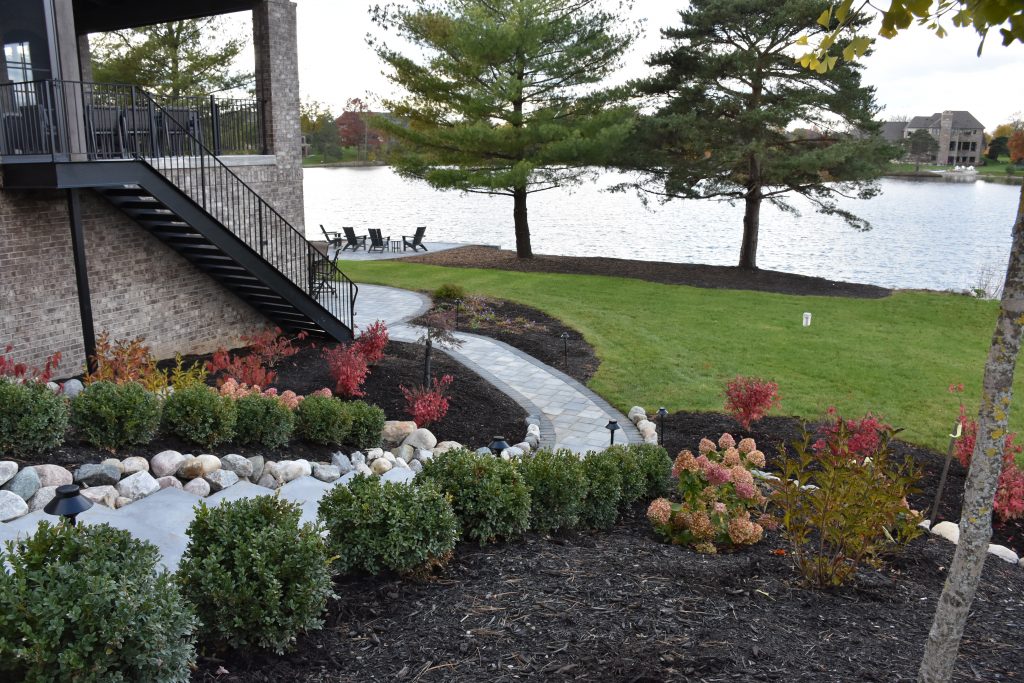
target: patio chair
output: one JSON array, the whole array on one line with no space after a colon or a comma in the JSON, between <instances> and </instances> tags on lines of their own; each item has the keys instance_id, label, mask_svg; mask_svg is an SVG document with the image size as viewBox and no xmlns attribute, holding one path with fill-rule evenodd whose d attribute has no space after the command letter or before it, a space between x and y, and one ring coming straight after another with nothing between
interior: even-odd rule
<instances>
[{"instance_id":1,"label":"patio chair","mask_svg":"<svg viewBox=\"0 0 1024 683\"><path fill-rule=\"evenodd\" d=\"M358 248L366 249L366 244L367 236L365 235L358 236L356 235L353 227L345 226L342 229L344 233L345 244L342 246L341 251L351 248L353 252Z\"/></svg>"},{"instance_id":2,"label":"patio chair","mask_svg":"<svg viewBox=\"0 0 1024 683\"><path fill-rule=\"evenodd\" d=\"M403 252L410 248L415 252L419 248L423 249L425 252L429 250L421 243L427 226L420 226L415 229L415 234L412 236L402 236L403 246Z\"/></svg>"},{"instance_id":3,"label":"patio chair","mask_svg":"<svg viewBox=\"0 0 1024 683\"><path fill-rule=\"evenodd\" d=\"M370 245L366 251L371 252L378 250L382 253L386 252L389 248L390 236L382 237L380 229L375 229L371 228L367 231L369 232Z\"/></svg>"},{"instance_id":4,"label":"patio chair","mask_svg":"<svg viewBox=\"0 0 1024 683\"><path fill-rule=\"evenodd\" d=\"M310 294L315 298L319 298L320 296L329 292L337 298L338 292L335 286L335 277L338 271L334 261L321 259L311 256L309 265L310 273Z\"/></svg>"},{"instance_id":5,"label":"patio chair","mask_svg":"<svg viewBox=\"0 0 1024 683\"><path fill-rule=\"evenodd\" d=\"M321 231L327 243L327 248L328 256L330 257L331 248L336 249L342 246L343 239L344 239L340 233L326 230L323 224L320 224Z\"/></svg>"}]
</instances>

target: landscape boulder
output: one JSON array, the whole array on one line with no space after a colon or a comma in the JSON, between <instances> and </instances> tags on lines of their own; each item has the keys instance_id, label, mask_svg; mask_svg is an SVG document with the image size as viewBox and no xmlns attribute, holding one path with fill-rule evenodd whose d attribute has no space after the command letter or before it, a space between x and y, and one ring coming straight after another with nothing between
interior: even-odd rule
<instances>
[{"instance_id":1,"label":"landscape boulder","mask_svg":"<svg viewBox=\"0 0 1024 683\"><path fill-rule=\"evenodd\" d=\"M955 544L958 543L959 537L959 530L958 525L948 521L945 521L935 524L931 531L934 534L946 539Z\"/></svg>"},{"instance_id":2,"label":"landscape boulder","mask_svg":"<svg viewBox=\"0 0 1024 683\"><path fill-rule=\"evenodd\" d=\"M112 464L84 464L79 467L74 476L74 483L91 487L113 485L117 484L121 477L120 471Z\"/></svg>"},{"instance_id":3,"label":"landscape boulder","mask_svg":"<svg viewBox=\"0 0 1024 683\"><path fill-rule=\"evenodd\" d=\"M61 466L50 464L32 466L39 478L40 482L40 487L54 487L64 485L68 485L73 483L73 477L70 471Z\"/></svg>"},{"instance_id":4,"label":"landscape boulder","mask_svg":"<svg viewBox=\"0 0 1024 683\"><path fill-rule=\"evenodd\" d=\"M394 444L402 443L405 439L417 429L416 423L412 421L386 421L382 430L381 437L383 441Z\"/></svg>"},{"instance_id":5,"label":"landscape boulder","mask_svg":"<svg viewBox=\"0 0 1024 683\"><path fill-rule=\"evenodd\" d=\"M353 469L353 465L348 456L339 451L332 454L332 465L338 468L340 473L339 476L343 476L354 470Z\"/></svg>"},{"instance_id":6,"label":"landscape boulder","mask_svg":"<svg viewBox=\"0 0 1024 683\"><path fill-rule=\"evenodd\" d=\"M329 483L335 481L341 477L341 473L339 467L322 463L315 463L312 467L313 476L318 480Z\"/></svg>"},{"instance_id":7,"label":"landscape boulder","mask_svg":"<svg viewBox=\"0 0 1024 683\"><path fill-rule=\"evenodd\" d=\"M183 487L182 482L176 477L171 475L157 478L156 480L161 489L170 488L182 489Z\"/></svg>"},{"instance_id":8,"label":"landscape boulder","mask_svg":"<svg viewBox=\"0 0 1024 683\"><path fill-rule=\"evenodd\" d=\"M13 478L18 471L19 467L16 462L7 460L9 461L0 461L0 486L8 482L12 478Z\"/></svg>"},{"instance_id":9,"label":"landscape boulder","mask_svg":"<svg viewBox=\"0 0 1024 683\"><path fill-rule=\"evenodd\" d=\"M72 399L79 395L84 389L83 383L77 379L72 379L65 382L63 388L63 393L67 398Z\"/></svg>"},{"instance_id":10,"label":"landscape boulder","mask_svg":"<svg viewBox=\"0 0 1024 683\"><path fill-rule=\"evenodd\" d=\"M29 507L26 501L19 495L13 492L5 490L0 490L0 522L6 522L23 516L29 512Z\"/></svg>"},{"instance_id":11,"label":"landscape boulder","mask_svg":"<svg viewBox=\"0 0 1024 683\"><path fill-rule=\"evenodd\" d=\"M206 474L203 478L209 485L211 493L215 493L225 489L235 484L239 481L239 476L233 471L226 469L219 469Z\"/></svg>"},{"instance_id":12,"label":"landscape boulder","mask_svg":"<svg viewBox=\"0 0 1024 683\"><path fill-rule=\"evenodd\" d=\"M418 428L406 437L402 445L409 445L417 449L431 450L438 444L437 439L432 432L424 428Z\"/></svg>"},{"instance_id":13,"label":"landscape boulder","mask_svg":"<svg viewBox=\"0 0 1024 683\"><path fill-rule=\"evenodd\" d=\"M204 479L200 477L192 479L183 485L183 490L198 496L204 498L210 495L211 489L210 484Z\"/></svg>"},{"instance_id":14,"label":"landscape boulder","mask_svg":"<svg viewBox=\"0 0 1024 683\"><path fill-rule=\"evenodd\" d=\"M133 501L143 498L161 489L161 487L148 471L140 471L126 477L118 482L116 486L117 491L120 497L128 498Z\"/></svg>"},{"instance_id":15,"label":"landscape boulder","mask_svg":"<svg viewBox=\"0 0 1024 683\"><path fill-rule=\"evenodd\" d=\"M8 481L3 485L0 489L11 492L21 497L23 501L28 501L37 492L40 487L40 481L37 473L31 466L20 470Z\"/></svg>"},{"instance_id":16,"label":"landscape boulder","mask_svg":"<svg viewBox=\"0 0 1024 683\"><path fill-rule=\"evenodd\" d=\"M633 406L629 411L626 417L636 425L639 425L640 420L647 420L647 415L646 411L643 407L637 406Z\"/></svg>"},{"instance_id":17,"label":"landscape boulder","mask_svg":"<svg viewBox=\"0 0 1024 683\"><path fill-rule=\"evenodd\" d=\"M118 493L115 487L111 485L99 485L81 490L81 495L96 504L104 505L110 508L113 508L118 497Z\"/></svg>"},{"instance_id":18,"label":"landscape boulder","mask_svg":"<svg viewBox=\"0 0 1024 683\"><path fill-rule=\"evenodd\" d=\"M383 458L378 458L370 463L370 468L373 474L382 475L391 470L393 466L390 462Z\"/></svg>"},{"instance_id":19,"label":"landscape boulder","mask_svg":"<svg viewBox=\"0 0 1024 683\"><path fill-rule=\"evenodd\" d=\"M167 450L154 455L150 462L150 471L153 476L159 478L174 475L180 466L186 459L184 455L179 452L172 450Z\"/></svg>"},{"instance_id":20,"label":"landscape boulder","mask_svg":"<svg viewBox=\"0 0 1024 683\"><path fill-rule=\"evenodd\" d=\"M139 456L127 457L122 461L123 475L130 475L139 472L150 472L150 463L144 458Z\"/></svg>"},{"instance_id":21,"label":"landscape boulder","mask_svg":"<svg viewBox=\"0 0 1024 683\"><path fill-rule=\"evenodd\" d=\"M222 469L228 471L232 472L239 478L247 478L253 475L253 465L248 459L240 455L234 454L230 454L223 456L220 460Z\"/></svg>"},{"instance_id":22,"label":"landscape boulder","mask_svg":"<svg viewBox=\"0 0 1024 683\"><path fill-rule=\"evenodd\" d=\"M36 493L27 503L29 512L34 512L43 509L55 496L57 486L42 486Z\"/></svg>"}]
</instances>

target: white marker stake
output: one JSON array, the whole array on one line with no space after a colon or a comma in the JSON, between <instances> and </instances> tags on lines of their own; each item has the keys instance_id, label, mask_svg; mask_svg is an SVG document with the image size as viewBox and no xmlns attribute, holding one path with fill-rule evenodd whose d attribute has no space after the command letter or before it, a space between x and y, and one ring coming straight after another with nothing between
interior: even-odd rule
<instances>
[{"instance_id":1,"label":"white marker stake","mask_svg":"<svg viewBox=\"0 0 1024 683\"><path fill-rule=\"evenodd\" d=\"M809 312L803 312L803 327L809 327L811 323L812 318L812 314Z\"/></svg>"}]
</instances>

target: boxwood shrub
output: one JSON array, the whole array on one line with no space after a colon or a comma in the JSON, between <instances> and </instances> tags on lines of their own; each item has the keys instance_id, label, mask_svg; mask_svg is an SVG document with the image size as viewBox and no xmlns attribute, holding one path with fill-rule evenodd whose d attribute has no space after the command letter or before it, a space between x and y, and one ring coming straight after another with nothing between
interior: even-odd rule
<instances>
[{"instance_id":1,"label":"boxwood shrub","mask_svg":"<svg viewBox=\"0 0 1024 683\"><path fill-rule=\"evenodd\" d=\"M402 573L416 572L446 563L459 537L458 521L447 498L431 484L416 487L360 475L353 479L348 486L337 485L320 500L319 519L328 532L327 541L329 554L336 558L334 568L341 573L363 572L377 574L386 569Z\"/></svg>"},{"instance_id":2,"label":"boxwood shrub","mask_svg":"<svg viewBox=\"0 0 1024 683\"><path fill-rule=\"evenodd\" d=\"M578 455L567 449L551 450L542 448L531 457L526 457L519 461L518 466L530 491L531 502L530 517L530 529L544 533L565 529L573 529L577 527L587 487L582 461Z\"/></svg>"},{"instance_id":3,"label":"boxwood shrub","mask_svg":"<svg viewBox=\"0 0 1024 683\"><path fill-rule=\"evenodd\" d=\"M647 479L646 474L635 451L631 446L621 445L614 445L605 450L610 457L614 458L619 468L622 481L619 505L621 509L625 509L645 496L647 488Z\"/></svg>"},{"instance_id":4,"label":"boxwood shrub","mask_svg":"<svg viewBox=\"0 0 1024 683\"><path fill-rule=\"evenodd\" d=\"M271 448L276 448L287 444L292 436L295 424L295 417L292 411L278 399L253 393L236 400L237 419L236 428L236 441L245 444L258 444Z\"/></svg>"},{"instance_id":5,"label":"boxwood shrub","mask_svg":"<svg viewBox=\"0 0 1024 683\"><path fill-rule=\"evenodd\" d=\"M513 538L524 532L529 527L530 501L529 490L515 464L489 456L480 456L462 449L454 449L438 455L423 466L423 471L415 480L419 484L431 482L443 493L447 495L461 524L464 538L480 542L481 546L499 539Z\"/></svg>"},{"instance_id":6,"label":"boxwood shrub","mask_svg":"<svg viewBox=\"0 0 1024 683\"><path fill-rule=\"evenodd\" d=\"M322 627L321 615L332 592L329 562L322 537L313 524L300 525L301 507L275 496L267 495L223 503L215 508L208 508L201 502L187 532L189 542L176 575L182 592L194 607L201 622L199 631L202 641L216 649L252 646L282 653L293 645L300 632Z\"/></svg>"},{"instance_id":7,"label":"boxwood shrub","mask_svg":"<svg viewBox=\"0 0 1024 683\"><path fill-rule=\"evenodd\" d=\"M165 400L163 422L165 430L197 445L209 448L229 440L234 436L237 419L237 408L234 400L226 396L222 396L207 385L189 385L173 393Z\"/></svg>"},{"instance_id":8,"label":"boxwood shrub","mask_svg":"<svg viewBox=\"0 0 1024 683\"><path fill-rule=\"evenodd\" d=\"M69 412L68 402L64 397L53 392L45 384L34 382L16 383L0 376L0 453L15 452L41 452L57 446L63 442L68 424Z\"/></svg>"},{"instance_id":9,"label":"boxwood shrub","mask_svg":"<svg viewBox=\"0 0 1024 683\"><path fill-rule=\"evenodd\" d=\"M610 529L618 519L619 503L622 491L622 476L618 460L614 454L607 451L589 452L583 460L583 468L587 483L587 490L581 515L581 526L593 529Z\"/></svg>"},{"instance_id":10,"label":"boxwood shrub","mask_svg":"<svg viewBox=\"0 0 1024 683\"><path fill-rule=\"evenodd\" d=\"M154 545L133 538L129 532L104 525L51 525L44 520L32 537L6 545L6 552L0 552L0 564L10 562L11 572L0 571L0 680L42 683L53 681L184 682L190 679L189 665L194 657L194 616L168 573L156 573L159 552Z\"/></svg>"},{"instance_id":11,"label":"boxwood shrub","mask_svg":"<svg viewBox=\"0 0 1024 683\"><path fill-rule=\"evenodd\" d=\"M381 435L386 418L384 411L377 406L361 401L350 401L343 404L351 420L351 424L347 439L347 445L360 450L364 450L379 447L381 442Z\"/></svg>"},{"instance_id":12,"label":"boxwood shrub","mask_svg":"<svg viewBox=\"0 0 1024 683\"><path fill-rule=\"evenodd\" d=\"M301 438L312 443L333 446L339 446L346 442L352 425L352 417L342 401L337 398L313 395L305 398L299 405L295 412L295 432Z\"/></svg>"},{"instance_id":13,"label":"boxwood shrub","mask_svg":"<svg viewBox=\"0 0 1024 683\"><path fill-rule=\"evenodd\" d=\"M669 490L672 465L672 461L667 452L663 447L652 444L634 444L627 447L635 454L645 477L645 498L649 500L666 495Z\"/></svg>"},{"instance_id":14,"label":"boxwood shrub","mask_svg":"<svg viewBox=\"0 0 1024 683\"><path fill-rule=\"evenodd\" d=\"M89 384L71 403L71 424L87 442L101 448L112 450L132 444L145 444L153 439L160 425L161 400L136 382L120 384L104 381Z\"/></svg>"}]
</instances>

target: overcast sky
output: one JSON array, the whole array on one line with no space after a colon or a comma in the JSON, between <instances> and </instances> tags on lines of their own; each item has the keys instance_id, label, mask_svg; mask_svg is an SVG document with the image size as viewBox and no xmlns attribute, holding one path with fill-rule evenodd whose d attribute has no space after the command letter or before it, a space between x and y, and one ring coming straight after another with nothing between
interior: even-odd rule
<instances>
[{"instance_id":1,"label":"overcast sky","mask_svg":"<svg viewBox=\"0 0 1024 683\"><path fill-rule=\"evenodd\" d=\"M970 111L990 130L1024 108L1024 47L1020 43L1004 48L993 34L980 58L976 56L978 37L973 31L952 28L947 38L939 39L922 28L915 28L893 40L878 39L874 54L865 60L864 82L877 88L876 100L884 108L883 117L925 115L948 109ZM369 19L368 9L374 4L363 0L297 0L300 82L303 99L321 100L339 114L348 98L392 93L390 84L381 73L382 66L365 41L366 34L378 30ZM645 20L645 34L625 60L623 71L626 78L641 77L645 71L644 58L660 47L659 28L678 23L677 9L684 4L653 0L635 0L632 17Z\"/></svg>"}]
</instances>

